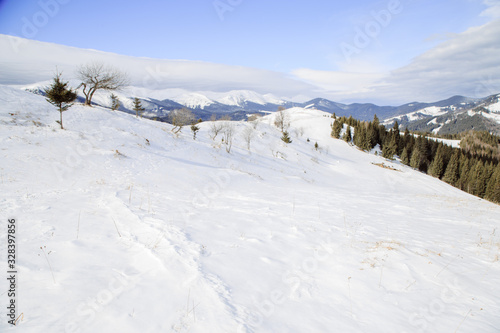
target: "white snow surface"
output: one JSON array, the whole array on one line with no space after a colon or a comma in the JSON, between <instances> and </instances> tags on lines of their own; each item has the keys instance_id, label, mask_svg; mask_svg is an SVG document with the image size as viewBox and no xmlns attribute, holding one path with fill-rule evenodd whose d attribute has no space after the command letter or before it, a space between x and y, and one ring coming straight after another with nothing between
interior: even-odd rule
<instances>
[{"instance_id":1,"label":"white snow surface","mask_svg":"<svg viewBox=\"0 0 500 333\"><path fill-rule=\"evenodd\" d=\"M386 119L383 123L385 124L389 124L394 122L395 121L403 119L406 115L409 121L414 121L418 120L423 119L422 115L433 116L437 116L442 115L446 113L446 108L436 107L438 106L432 106L402 115L397 116Z\"/></svg>"},{"instance_id":2,"label":"white snow surface","mask_svg":"<svg viewBox=\"0 0 500 333\"><path fill-rule=\"evenodd\" d=\"M500 95L497 95L497 99L498 97L499 99L496 103L488 105L486 108L487 109L492 112L499 113L500 113Z\"/></svg>"},{"instance_id":3,"label":"white snow surface","mask_svg":"<svg viewBox=\"0 0 500 333\"><path fill-rule=\"evenodd\" d=\"M330 137L330 115L320 111L295 108L286 111L291 121L292 144L285 145L273 122L274 114L262 118L254 132L249 151L241 133L251 125L243 122L232 123L236 132L231 153L227 153L219 138L209 139L210 122L202 123L195 142L188 127L176 138L169 125L98 107L76 105L64 113L64 131L55 122L60 115L44 98L15 88L0 86L0 113L1 253L1 261L6 263L7 218L17 219L17 311L25 318L14 328L6 323L7 293L2 293L0 332L409 332L498 332L500 328L500 207L455 189L443 182ZM7 280L3 277L0 288L7 291ZM397 170L380 167L372 163L382 163Z\"/></svg>"},{"instance_id":4,"label":"white snow surface","mask_svg":"<svg viewBox=\"0 0 500 333\"><path fill-rule=\"evenodd\" d=\"M263 95L249 90L233 90L225 93L209 92L205 92L205 94L214 100L220 103L228 105L242 106L246 102L251 102L262 105L269 103L281 104L284 102L271 94L267 94Z\"/></svg>"},{"instance_id":5,"label":"white snow surface","mask_svg":"<svg viewBox=\"0 0 500 333\"><path fill-rule=\"evenodd\" d=\"M179 95L172 98L171 99L178 103L183 105L189 108L194 108L199 107L203 109L208 106L214 104L214 101L199 93L186 93Z\"/></svg>"},{"instance_id":6,"label":"white snow surface","mask_svg":"<svg viewBox=\"0 0 500 333\"><path fill-rule=\"evenodd\" d=\"M461 140L457 140L447 139L437 138L429 137L427 138L436 141L441 142L445 144L454 148L460 148L460 144Z\"/></svg>"}]
</instances>

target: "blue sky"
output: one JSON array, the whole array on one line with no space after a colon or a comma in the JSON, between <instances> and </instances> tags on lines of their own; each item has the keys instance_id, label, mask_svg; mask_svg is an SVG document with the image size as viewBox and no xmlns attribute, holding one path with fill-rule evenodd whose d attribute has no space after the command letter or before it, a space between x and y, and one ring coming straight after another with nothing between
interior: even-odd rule
<instances>
[{"instance_id":1,"label":"blue sky","mask_svg":"<svg viewBox=\"0 0 500 333\"><path fill-rule=\"evenodd\" d=\"M383 80L396 71L411 65L420 57L446 43L474 27L481 27L497 20L498 0L396 0L374 1L362 0L340 1L312 0L305 1L237 0L145 0L141 1L13 0L0 0L0 33L71 46L101 50L126 55L167 59L199 60L221 64L243 66L279 72L310 83L328 92L330 96L342 99L340 93L348 91L345 99L360 100L374 98L366 91L385 84ZM395 97L379 99L388 102L397 101ZM372 88L361 86L367 81L373 83ZM420 93L415 93L415 99L424 98ZM464 94L463 88L457 88L456 93Z\"/></svg>"}]
</instances>

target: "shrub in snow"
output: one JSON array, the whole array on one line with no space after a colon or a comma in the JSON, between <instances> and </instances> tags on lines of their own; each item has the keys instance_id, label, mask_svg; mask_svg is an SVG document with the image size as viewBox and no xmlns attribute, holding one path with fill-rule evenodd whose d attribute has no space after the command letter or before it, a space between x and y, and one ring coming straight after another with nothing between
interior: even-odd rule
<instances>
[{"instance_id":1,"label":"shrub in snow","mask_svg":"<svg viewBox=\"0 0 500 333\"><path fill-rule=\"evenodd\" d=\"M71 88L68 88L68 82L61 82L61 73L56 73L53 84L45 89L46 96L46 100L54 106L58 107L60 114L60 119L58 122L63 130L63 126L62 113L70 108L73 104L76 99L77 95Z\"/></svg>"}]
</instances>

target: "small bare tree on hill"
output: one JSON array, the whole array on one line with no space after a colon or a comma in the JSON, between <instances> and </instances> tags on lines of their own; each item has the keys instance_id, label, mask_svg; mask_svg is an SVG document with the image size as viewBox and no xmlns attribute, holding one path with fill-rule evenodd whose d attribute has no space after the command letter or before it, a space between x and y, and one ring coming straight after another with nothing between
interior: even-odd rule
<instances>
[{"instance_id":1,"label":"small bare tree on hill","mask_svg":"<svg viewBox=\"0 0 500 333\"><path fill-rule=\"evenodd\" d=\"M252 126L248 126L243 130L242 135L243 138L247 144L247 149L250 151L251 142L254 137L255 132L253 127Z\"/></svg>"},{"instance_id":2,"label":"small bare tree on hill","mask_svg":"<svg viewBox=\"0 0 500 333\"><path fill-rule=\"evenodd\" d=\"M128 78L126 74L115 68L110 66L106 66L102 63L98 62L92 62L80 66L77 71L77 78L82 81L82 82L78 88L83 87L83 93L85 96L85 105L91 106L91 102L94 95L97 90L104 90L113 91L121 89L128 84Z\"/></svg>"},{"instance_id":3,"label":"small bare tree on hill","mask_svg":"<svg viewBox=\"0 0 500 333\"><path fill-rule=\"evenodd\" d=\"M226 115L222 117L218 120L217 121L216 116L215 114L211 116L210 121L211 121L210 128L210 137L211 137L213 141L223 129L226 122L231 120L231 117Z\"/></svg>"},{"instance_id":4,"label":"small bare tree on hill","mask_svg":"<svg viewBox=\"0 0 500 333\"><path fill-rule=\"evenodd\" d=\"M288 114L286 113L285 112L283 107L280 107L277 112L274 124L283 133L287 131L290 125Z\"/></svg>"},{"instance_id":5,"label":"small bare tree on hill","mask_svg":"<svg viewBox=\"0 0 500 333\"><path fill-rule=\"evenodd\" d=\"M173 126L172 131L177 134L178 133L182 130L182 127L188 125L192 124L195 119L195 117L191 110L190 110L186 108L181 108L183 109L177 109L170 112L168 116L168 119Z\"/></svg>"},{"instance_id":6,"label":"small bare tree on hill","mask_svg":"<svg viewBox=\"0 0 500 333\"><path fill-rule=\"evenodd\" d=\"M222 140L226 147L226 153L230 153L232 147L235 130L235 128L234 124L230 121L223 121L223 126L222 133L223 137Z\"/></svg>"}]
</instances>

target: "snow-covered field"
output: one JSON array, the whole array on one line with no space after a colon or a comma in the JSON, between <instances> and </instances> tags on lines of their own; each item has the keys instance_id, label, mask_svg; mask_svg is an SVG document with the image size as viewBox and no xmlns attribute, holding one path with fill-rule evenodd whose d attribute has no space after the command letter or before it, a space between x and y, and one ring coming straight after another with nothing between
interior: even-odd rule
<instances>
[{"instance_id":1,"label":"snow-covered field","mask_svg":"<svg viewBox=\"0 0 500 333\"><path fill-rule=\"evenodd\" d=\"M461 140L443 139L441 138L427 137L428 139L443 143L454 148L460 148L460 144Z\"/></svg>"},{"instance_id":2,"label":"snow-covered field","mask_svg":"<svg viewBox=\"0 0 500 333\"><path fill-rule=\"evenodd\" d=\"M242 133L250 133L251 123L235 123L234 145L228 154L220 138L209 139L209 122L203 124L195 142L188 127L176 138L168 125L97 107L91 108L76 105L64 114L65 131L58 128L59 114L43 97L0 85L0 109L1 259L6 268L6 242L7 218L17 219L17 312L25 318L14 328L6 323L7 279L1 279L1 332L397 332L498 332L500 328L500 207L457 190L440 181L403 166L360 151L342 141L330 138L330 116L317 110L290 109L292 144L284 144L270 114L257 123L249 149Z\"/></svg>"}]
</instances>

